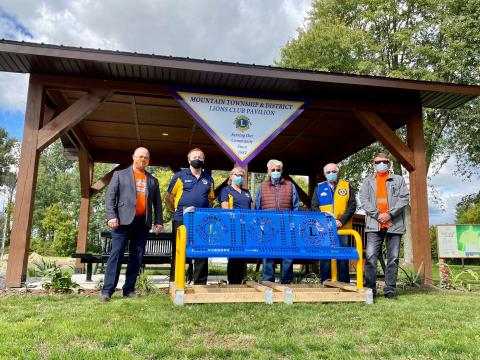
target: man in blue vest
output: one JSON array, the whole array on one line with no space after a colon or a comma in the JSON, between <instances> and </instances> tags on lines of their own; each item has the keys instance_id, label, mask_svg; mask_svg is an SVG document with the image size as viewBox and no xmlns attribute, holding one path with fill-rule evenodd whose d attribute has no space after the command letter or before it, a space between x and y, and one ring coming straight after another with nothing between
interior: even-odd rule
<instances>
[{"instance_id":1,"label":"man in blue vest","mask_svg":"<svg viewBox=\"0 0 480 360\"><path fill-rule=\"evenodd\" d=\"M333 214L336 220L336 225L338 229L352 229L352 219L356 209L356 202L355 195L347 181L338 178L339 168L335 163L329 163L324 168L325 182L319 183L314 191L311 205L313 211L318 211L327 212ZM337 264L338 272L338 281L347 283L350 283L349 266L349 260L338 260ZM320 260L320 268L321 282L331 278L331 260ZM348 236L339 236L340 246L349 247L349 241Z\"/></svg>"}]
</instances>

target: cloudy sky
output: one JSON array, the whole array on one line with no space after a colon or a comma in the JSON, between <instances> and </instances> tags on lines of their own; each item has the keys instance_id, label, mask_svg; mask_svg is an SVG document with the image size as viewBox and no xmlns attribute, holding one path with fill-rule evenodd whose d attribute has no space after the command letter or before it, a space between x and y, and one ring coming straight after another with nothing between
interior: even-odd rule
<instances>
[{"instance_id":1,"label":"cloudy sky","mask_svg":"<svg viewBox=\"0 0 480 360\"><path fill-rule=\"evenodd\" d=\"M258 64L269 65L279 57L280 48L290 39L296 37L296 30L303 25L311 0L142 0L132 1L110 0L2 0L0 4L0 38L95 48L130 51ZM430 220L432 224L453 222L455 205L463 195L479 191L479 181L463 182L452 174L456 164L450 160L438 174L430 179L429 184L435 187L442 204L430 201ZM0 126L5 128L11 135L21 139L26 98L28 75L0 73Z\"/></svg>"}]
</instances>

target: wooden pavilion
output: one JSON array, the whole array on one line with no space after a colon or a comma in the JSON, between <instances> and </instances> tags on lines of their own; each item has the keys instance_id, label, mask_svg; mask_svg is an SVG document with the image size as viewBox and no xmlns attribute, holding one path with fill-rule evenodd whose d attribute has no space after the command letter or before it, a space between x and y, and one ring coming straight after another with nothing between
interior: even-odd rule
<instances>
[{"instance_id":1,"label":"wooden pavilion","mask_svg":"<svg viewBox=\"0 0 480 360\"><path fill-rule=\"evenodd\" d=\"M480 87L298 70L215 61L69 47L0 40L0 71L30 73L28 95L6 282L7 287L20 287L26 273L39 152L61 136L66 155L78 157L80 167L81 199L77 252L86 252L90 198L106 187L111 174L92 184L94 162L121 163L130 160L133 149L143 145L151 150L152 165L170 166L174 170L186 165L186 152L193 147L200 147L206 154L209 169L232 169L232 161L181 106L166 86L181 86L201 90L214 90L244 92L266 96L306 98L310 100L308 107L248 165L248 170L264 172L267 161L271 158L282 159L287 173L308 175L312 186L322 166L328 162L338 162L375 141L380 141L410 173L410 181L414 267L418 269L423 264L423 279L431 279L431 264L425 158L422 122L422 108L454 109L480 94ZM409 140L405 144L393 131L406 125ZM308 194L301 192L304 201L308 203Z\"/></svg>"}]
</instances>

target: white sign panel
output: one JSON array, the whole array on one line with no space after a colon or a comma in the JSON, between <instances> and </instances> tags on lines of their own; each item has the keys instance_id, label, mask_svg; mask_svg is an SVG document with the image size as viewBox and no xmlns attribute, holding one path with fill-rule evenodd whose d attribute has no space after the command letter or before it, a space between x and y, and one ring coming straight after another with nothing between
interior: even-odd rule
<instances>
[{"instance_id":1,"label":"white sign panel","mask_svg":"<svg viewBox=\"0 0 480 360\"><path fill-rule=\"evenodd\" d=\"M182 105L230 156L236 162L242 166L247 164L252 159L303 111L304 101L281 100L262 98L251 98L235 96L204 93L199 93L176 90L177 98Z\"/></svg>"}]
</instances>

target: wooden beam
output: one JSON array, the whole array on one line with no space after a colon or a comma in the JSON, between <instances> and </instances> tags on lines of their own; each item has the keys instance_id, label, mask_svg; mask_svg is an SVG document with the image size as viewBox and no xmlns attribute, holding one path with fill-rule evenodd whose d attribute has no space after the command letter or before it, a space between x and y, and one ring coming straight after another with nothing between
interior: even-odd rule
<instances>
[{"instance_id":1,"label":"wooden beam","mask_svg":"<svg viewBox=\"0 0 480 360\"><path fill-rule=\"evenodd\" d=\"M193 123L190 134L188 142L187 149L190 150L193 139L196 129L196 124L194 121Z\"/></svg>"},{"instance_id":2,"label":"wooden beam","mask_svg":"<svg viewBox=\"0 0 480 360\"><path fill-rule=\"evenodd\" d=\"M133 119L136 131L136 136L139 147L141 144L140 131L139 129L138 116L136 104L135 96L132 96L131 102L132 106L132 111Z\"/></svg>"},{"instance_id":3,"label":"wooden beam","mask_svg":"<svg viewBox=\"0 0 480 360\"><path fill-rule=\"evenodd\" d=\"M41 75L36 75L38 79L44 83L45 87L49 90L60 90L87 91L96 88L108 89L113 92L123 92L130 95L133 94L145 94L158 95L172 97L172 95L164 85L152 83L127 81L105 80L91 79L63 76Z\"/></svg>"},{"instance_id":4,"label":"wooden beam","mask_svg":"<svg viewBox=\"0 0 480 360\"><path fill-rule=\"evenodd\" d=\"M311 121L307 123L305 127L298 133L294 136L292 138L283 148L279 153L279 156L286 152L289 147L306 133L309 129L315 125L317 125L317 121L323 117L323 115L321 114Z\"/></svg>"},{"instance_id":5,"label":"wooden beam","mask_svg":"<svg viewBox=\"0 0 480 360\"><path fill-rule=\"evenodd\" d=\"M130 165L125 164L121 164L116 166L116 167L106 174L92 185L89 190L89 196L91 197L102 191L104 188L108 186L109 182L110 182L114 172L125 168Z\"/></svg>"},{"instance_id":6,"label":"wooden beam","mask_svg":"<svg viewBox=\"0 0 480 360\"><path fill-rule=\"evenodd\" d=\"M297 184L289 174L283 174L284 178L292 182L296 189L299 197L303 204L309 208L311 208L311 199L309 195Z\"/></svg>"},{"instance_id":7,"label":"wooden beam","mask_svg":"<svg viewBox=\"0 0 480 360\"><path fill-rule=\"evenodd\" d=\"M385 146L409 171L415 169L415 163L413 153L402 141L381 118L377 113L369 111L358 110L354 111L355 116L369 132Z\"/></svg>"},{"instance_id":8,"label":"wooden beam","mask_svg":"<svg viewBox=\"0 0 480 360\"><path fill-rule=\"evenodd\" d=\"M104 99L110 94L109 90L100 89L84 95L47 124L40 129L38 138L37 149L41 151L60 136L64 132L70 129L95 110Z\"/></svg>"},{"instance_id":9,"label":"wooden beam","mask_svg":"<svg viewBox=\"0 0 480 360\"><path fill-rule=\"evenodd\" d=\"M229 177L227 177L221 184L214 189L214 193L215 197L219 197L218 196L220 192L224 187L228 185L228 183Z\"/></svg>"},{"instance_id":10,"label":"wooden beam","mask_svg":"<svg viewBox=\"0 0 480 360\"><path fill-rule=\"evenodd\" d=\"M425 283L431 284L432 280L432 266L429 227L428 195L427 190L427 175L422 115L420 108L417 113L413 115L408 119L407 130L407 137L408 143L413 152L415 163L415 169L411 171L409 176L410 184L411 212L411 216L412 222L411 226L413 242L412 241L413 261L415 272L420 269Z\"/></svg>"},{"instance_id":11,"label":"wooden beam","mask_svg":"<svg viewBox=\"0 0 480 360\"><path fill-rule=\"evenodd\" d=\"M79 218L79 225L77 237L77 242L76 253L85 253L88 248L88 231L90 208L90 187L93 176L93 162L91 161L85 148L81 147L79 150L79 164L80 182L81 196ZM75 266L77 270L83 272L84 264L81 263L81 259L76 259L76 264Z\"/></svg>"},{"instance_id":12,"label":"wooden beam","mask_svg":"<svg viewBox=\"0 0 480 360\"><path fill-rule=\"evenodd\" d=\"M18 180L16 190L14 212L6 278L6 287L21 287L22 283L26 278L26 273L31 230L34 199L34 191L36 184L39 154L37 147L38 134L42 122L44 107L44 90L43 86L37 79L35 75L31 75L29 85L24 128L19 166Z\"/></svg>"}]
</instances>

